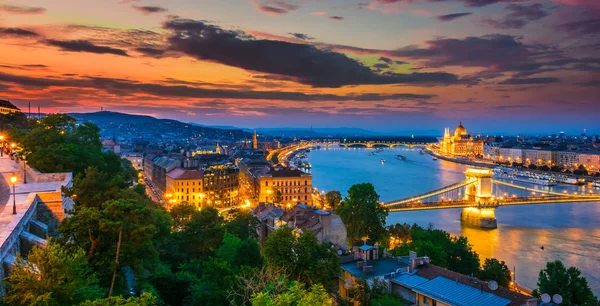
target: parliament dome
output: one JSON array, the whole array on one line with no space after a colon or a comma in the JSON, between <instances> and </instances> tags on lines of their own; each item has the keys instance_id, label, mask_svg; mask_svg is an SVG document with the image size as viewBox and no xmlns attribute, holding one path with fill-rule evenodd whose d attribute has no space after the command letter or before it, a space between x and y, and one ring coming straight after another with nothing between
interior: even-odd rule
<instances>
[{"instance_id":1,"label":"parliament dome","mask_svg":"<svg viewBox=\"0 0 600 306\"><path fill-rule=\"evenodd\" d=\"M458 125L455 130L454 135L457 136L467 135L467 131L466 130L462 124L462 120Z\"/></svg>"}]
</instances>

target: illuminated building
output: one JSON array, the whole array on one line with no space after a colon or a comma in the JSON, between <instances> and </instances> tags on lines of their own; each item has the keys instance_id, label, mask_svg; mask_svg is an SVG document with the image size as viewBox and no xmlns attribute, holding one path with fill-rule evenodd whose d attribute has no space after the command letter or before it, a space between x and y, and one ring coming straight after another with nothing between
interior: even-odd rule
<instances>
[{"instance_id":1,"label":"illuminated building","mask_svg":"<svg viewBox=\"0 0 600 306\"><path fill-rule=\"evenodd\" d=\"M13 104L10 102L6 100L1 100L0 98L0 112L1 114L5 114L21 112L21 110Z\"/></svg>"},{"instance_id":2,"label":"illuminated building","mask_svg":"<svg viewBox=\"0 0 600 306\"><path fill-rule=\"evenodd\" d=\"M451 156L482 156L483 154L484 141L480 139L476 139L471 136L463 126L461 121L455 130L453 136L450 132L449 128L445 129L444 137L440 142L440 153Z\"/></svg>"},{"instance_id":3,"label":"illuminated building","mask_svg":"<svg viewBox=\"0 0 600 306\"><path fill-rule=\"evenodd\" d=\"M198 169L175 168L166 174L166 190L164 198L169 203L173 203L177 204L184 201L199 208L204 207L210 207L221 208L239 205L239 168L231 164L222 164L218 165L213 165Z\"/></svg>"},{"instance_id":4,"label":"illuminated building","mask_svg":"<svg viewBox=\"0 0 600 306\"><path fill-rule=\"evenodd\" d=\"M254 131L253 138L253 149L256 150L258 149L258 144L257 135L256 131Z\"/></svg>"},{"instance_id":5,"label":"illuminated building","mask_svg":"<svg viewBox=\"0 0 600 306\"><path fill-rule=\"evenodd\" d=\"M274 198L274 194L277 189L281 193L281 204L295 204L299 202L309 205L312 205L312 175L304 172L298 169L278 167L273 167L262 173L258 174L259 182L259 202L272 202Z\"/></svg>"}]
</instances>

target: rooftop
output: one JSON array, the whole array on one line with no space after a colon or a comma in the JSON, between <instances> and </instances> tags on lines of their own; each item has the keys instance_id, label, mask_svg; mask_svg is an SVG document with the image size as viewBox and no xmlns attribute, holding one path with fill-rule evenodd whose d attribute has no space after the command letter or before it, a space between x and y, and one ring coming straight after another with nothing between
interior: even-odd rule
<instances>
[{"instance_id":1,"label":"rooftop","mask_svg":"<svg viewBox=\"0 0 600 306\"><path fill-rule=\"evenodd\" d=\"M511 300L498 296L492 293L481 290L441 276L439 276L431 280L427 280L411 288L414 291L451 305L462 306L480 305L493 306L506 306L511 304ZM422 281L425 278L419 277L415 283Z\"/></svg>"},{"instance_id":2,"label":"rooftop","mask_svg":"<svg viewBox=\"0 0 600 306\"><path fill-rule=\"evenodd\" d=\"M503 305L517 306L524 305L528 299L531 299L531 297L515 292L503 287L499 287L497 290L493 291L488 288L487 282L452 271L430 264L425 264L427 265L420 266L416 272L416 275L431 280L441 276L442 277L450 280L454 283L458 283L476 289L476 291L486 292L506 299L510 301L509 303ZM479 304L467 304L470 305L494 305L492 304Z\"/></svg>"},{"instance_id":3,"label":"rooftop","mask_svg":"<svg viewBox=\"0 0 600 306\"><path fill-rule=\"evenodd\" d=\"M0 107L13 109L17 110L21 110L9 101L8 100L4 100L0 99Z\"/></svg>"},{"instance_id":4,"label":"rooftop","mask_svg":"<svg viewBox=\"0 0 600 306\"><path fill-rule=\"evenodd\" d=\"M203 179L203 171L201 170L193 169L189 169L177 168L172 170L166 174L169 177L173 179L184 180L199 180Z\"/></svg>"},{"instance_id":5,"label":"rooftop","mask_svg":"<svg viewBox=\"0 0 600 306\"><path fill-rule=\"evenodd\" d=\"M267 175L277 178L282 177L299 177L311 175L297 169L287 167L285 168L271 168Z\"/></svg>"},{"instance_id":6,"label":"rooftop","mask_svg":"<svg viewBox=\"0 0 600 306\"><path fill-rule=\"evenodd\" d=\"M367 261L367 265L373 267L372 271L363 271L363 269L357 265L357 261L353 261L348 263L342 264L342 268L348 272L355 277L365 279L376 277L380 277L391 273L395 273L399 269L405 270L407 268L407 264L395 258L391 258L387 257L376 260Z\"/></svg>"}]
</instances>

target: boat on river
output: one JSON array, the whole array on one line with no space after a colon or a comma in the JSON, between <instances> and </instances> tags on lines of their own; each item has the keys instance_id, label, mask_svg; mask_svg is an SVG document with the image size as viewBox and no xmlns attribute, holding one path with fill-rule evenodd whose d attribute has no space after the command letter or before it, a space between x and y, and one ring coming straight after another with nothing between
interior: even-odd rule
<instances>
[{"instance_id":1,"label":"boat on river","mask_svg":"<svg viewBox=\"0 0 600 306\"><path fill-rule=\"evenodd\" d=\"M402 160L406 160L407 158L407 157L399 154L394 157L397 159Z\"/></svg>"},{"instance_id":2,"label":"boat on river","mask_svg":"<svg viewBox=\"0 0 600 306\"><path fill-rule=\"evenodd\" d=\"M542 175L529 171L521 171L513 169L501 167L493 169L494 177L502 179L509 180L526 183L534 184L544 186L557 186L556 180L552 177L547 175Z\"/></svg>"},{"instance_id":3,"label":"boat on river","mask_svg":"<svg viewBox=\"0 0 600 306\"><path fill-rule=\"evenodd\" d=\"M583 179L579 179L572 177L561 175L559 175L555 177L555 180L560 183L575 185L583 185L585 184L585 180Z\"/></svg>"},{"instance_id":4,"label":"boat on river","mask_svg":"<svg viewBox=\"0 0 600 306\"><path fill-rule=\"evenodd\" d=\"M383 165L385 163L385 159L381 158L380 160Z\"/></svg>"}]
</instances>

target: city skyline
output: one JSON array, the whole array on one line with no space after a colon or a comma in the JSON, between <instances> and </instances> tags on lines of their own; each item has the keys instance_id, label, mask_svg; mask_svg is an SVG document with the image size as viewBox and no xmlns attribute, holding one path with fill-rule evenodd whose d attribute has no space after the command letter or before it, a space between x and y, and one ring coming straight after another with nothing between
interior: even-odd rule
<instances>
[{"instance_id":1,"label":"city skyline","mask_svg":"<svg viewBox=\"0 0 600 306\"><path fill-rule=\"evenodd\" d=\"M592 0L517 1L487 0L410 1L396 0L350 1L171 1L167 3L148 1L114 0L91 4L80 1L0 1L0 40L5 55L0 62L0 98L8 99L23 109L28 103L41 105L43 112L87 112L105 109L210 125L228 125L244 127L354 127L389 133L434 130L455 126L460 119L468 123L469 132L520 134L524 132L580 134L585 127L589 134L597 134L600 127L594 117L597 109L600 80L600 58L593 56L600 45L600 3Z\"/></svg>"}]
</instances>

